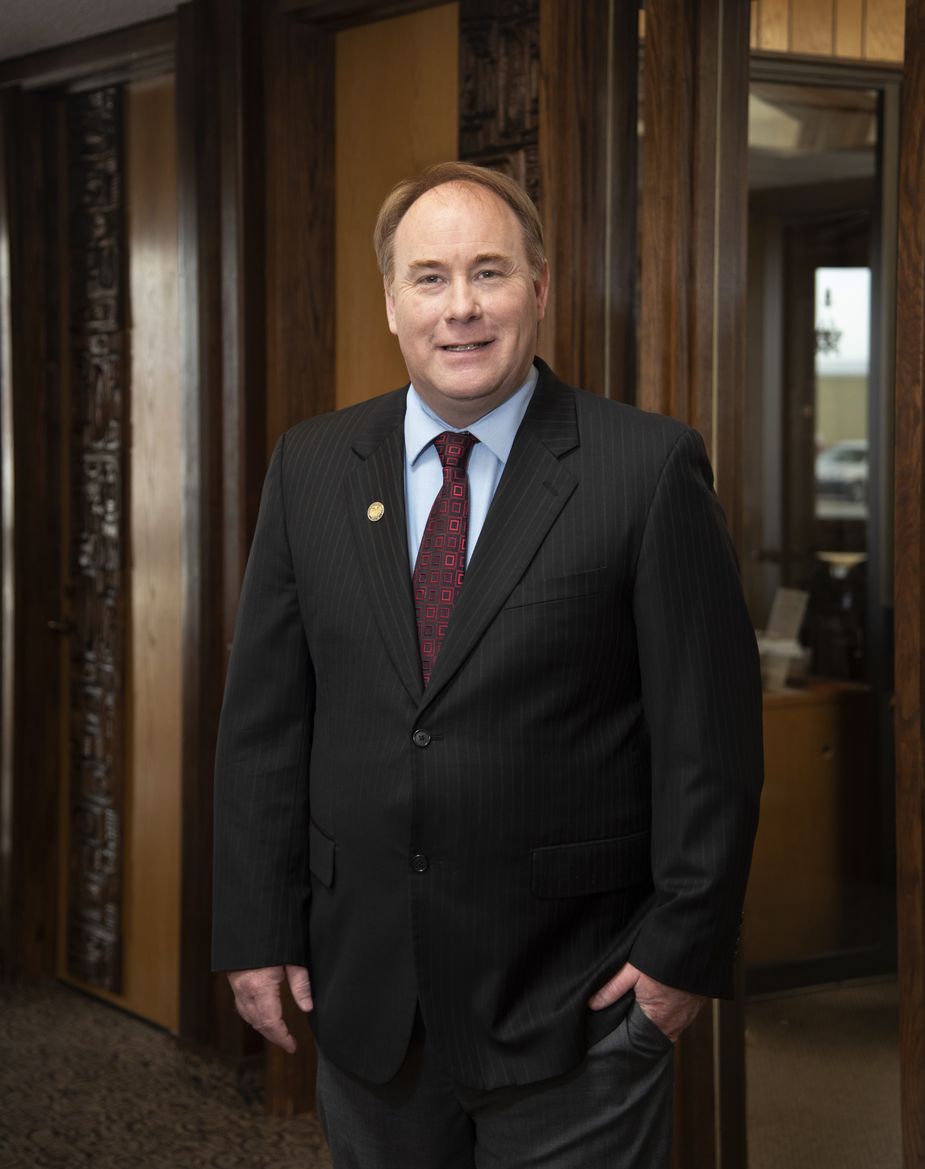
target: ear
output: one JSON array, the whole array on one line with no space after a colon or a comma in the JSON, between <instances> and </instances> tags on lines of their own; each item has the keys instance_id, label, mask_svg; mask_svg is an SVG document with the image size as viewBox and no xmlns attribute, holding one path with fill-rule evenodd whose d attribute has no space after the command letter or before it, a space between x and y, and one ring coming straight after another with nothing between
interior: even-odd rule
<instances>
[{"instance_id":1,"label":"ear","mask_svg":"<svg viewBox=\"0 0 925 1169\"><path fill-rule=\"evenodd\" d=\"M544 318L547 304L550 279L550 275L548 262L544 261L543 268L538 277L534 280L534 284L537 306L537 320L540 321Z\"/></svg>"},{"instance_id":2,"label":"ear","mask_svg":"<svg viewBox=\"0 0 925 1169\"><path fill-rule=\"evenodd\" d=\"M396 336L398 332L395 319L394 295L392 289L392 284L387 277L383 277L383 283L387 318L390 332Z\"/></svg>"}]
</instances>

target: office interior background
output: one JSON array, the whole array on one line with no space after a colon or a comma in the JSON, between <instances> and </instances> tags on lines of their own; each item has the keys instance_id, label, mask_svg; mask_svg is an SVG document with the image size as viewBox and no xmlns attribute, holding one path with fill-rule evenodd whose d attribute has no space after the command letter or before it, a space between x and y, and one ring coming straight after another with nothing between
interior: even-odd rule
<instances>
[{"instance_id":1,"label":"office interior background","mask_svg":"<svg viewBox=\"0 0 925 1169\"><path fill-rule=\"evenodd\" d=\"M129 1021L177 1038L191 1058L233 1069L241 1106L284 1118L312 1109L311 1041L291 1060L245 1030L208 962L212 752L236 602L267 458L279 433L298 420L402 385L405 369L386 322L370 238L377 207L394 182L431 162L454 157L503 168L522 181L541 207L554 283L538 350L567 382L692 423L707 439L756 631L764 631L766 789L743 930L737 999L707 1009L679 1046L675 1116L677 1169L798 1169L802 1164L925 1168L925 811L922 392L925 350L925 0L458 0L209 0L68 4L21 1L0 14L0 469L2 604L0 628L0 956L8 1021L27 992L74 990L119 1011L93 1016L118 1036Z\"/></svg>"}]
</instances>

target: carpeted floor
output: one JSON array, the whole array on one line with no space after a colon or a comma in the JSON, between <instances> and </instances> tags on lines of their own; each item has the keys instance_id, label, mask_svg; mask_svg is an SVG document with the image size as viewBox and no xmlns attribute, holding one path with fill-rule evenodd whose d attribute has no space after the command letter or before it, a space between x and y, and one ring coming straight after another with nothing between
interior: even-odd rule
<instances>
[{"instance_id":1,"label":"carpeted floor","mask_svg":"<svg viewBox=\"0 0 925 1169\"><path fill-rule=\"evenodd\" d=\"M899 1075L898 991L894 980L815 990L748 1003L746 1037L748 1108L749 1169L901 1169Z\"/></svg>"},{"instance_id":2,"label":"carpeted floor","mask_svg":"<svg viewBox=\"0 0 925 1169\"><path fill-rule=\"evenodd\" d=\"M62 985L53 983L37 988L0 988L0 1168L5 1169L271 1169L329 1169L330 1162L316 1117L268 1119L257 1099L244 1100L230 1068L221 1061L193 1053L167 1034Z\"/></svg>"},{"instance_id":3,"label":"carpeted floor","mask_svg":"<svg viewBox=\"0 0 925 1169\"><path fill-rule=\"evenodd\" d=\"M230 1069L222 1061L191 1052L169 1035L58 983L35 988L0 988L0 1169L330 1169L318 1122L313 1116L269 1119L252 1093L243 1096ZM750 1169L900 1169L896 982L880 982L791 995L750 1003L746 1019Z\"/></svg>"}]
</instances>

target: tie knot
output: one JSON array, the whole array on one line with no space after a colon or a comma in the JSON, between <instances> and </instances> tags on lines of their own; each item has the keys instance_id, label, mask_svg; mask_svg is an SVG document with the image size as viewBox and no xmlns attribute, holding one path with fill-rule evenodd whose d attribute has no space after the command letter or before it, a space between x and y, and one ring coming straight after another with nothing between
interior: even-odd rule
<instances>
[{"instance_id":1,"label":"tie knot","mask_svg":"<svg viewBox=\"0 0 925 1169\"><path fill-rule=\"evenodd\" d=\"M479 440L469 432L456 433L449 430L436 436L434 443L444 468L465 468L472 448Z\"/></svg>"}]
</instances>

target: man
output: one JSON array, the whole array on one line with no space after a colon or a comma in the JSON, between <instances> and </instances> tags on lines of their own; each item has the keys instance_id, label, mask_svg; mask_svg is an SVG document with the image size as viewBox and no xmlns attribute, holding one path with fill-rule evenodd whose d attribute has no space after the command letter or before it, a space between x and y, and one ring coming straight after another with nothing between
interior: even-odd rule
<instances>
[{"instance_id":1,"label":"man","mask_svg":"<svg viewBox=\"0 0 925 1169\"><path fill-rule=\"evenodd\" d=\"M217 759L215 967L229 971L240 1014L271 1041L295 1049L280 1012L282 982L310 1017L319 1050L319 1104L338 1169L667 1167L672 1045L706 996L728 993L755 825L761 772L760 687L755 645L701 439L684 425L565 387L533 353L550 283L537 212L515 182L482 168L444 163L397 187L383 205L375 233L389 321L407 364L411 387L296 427L279 441L271 463L243 591L228 680Z\"/></svg>"}]
</instances>

